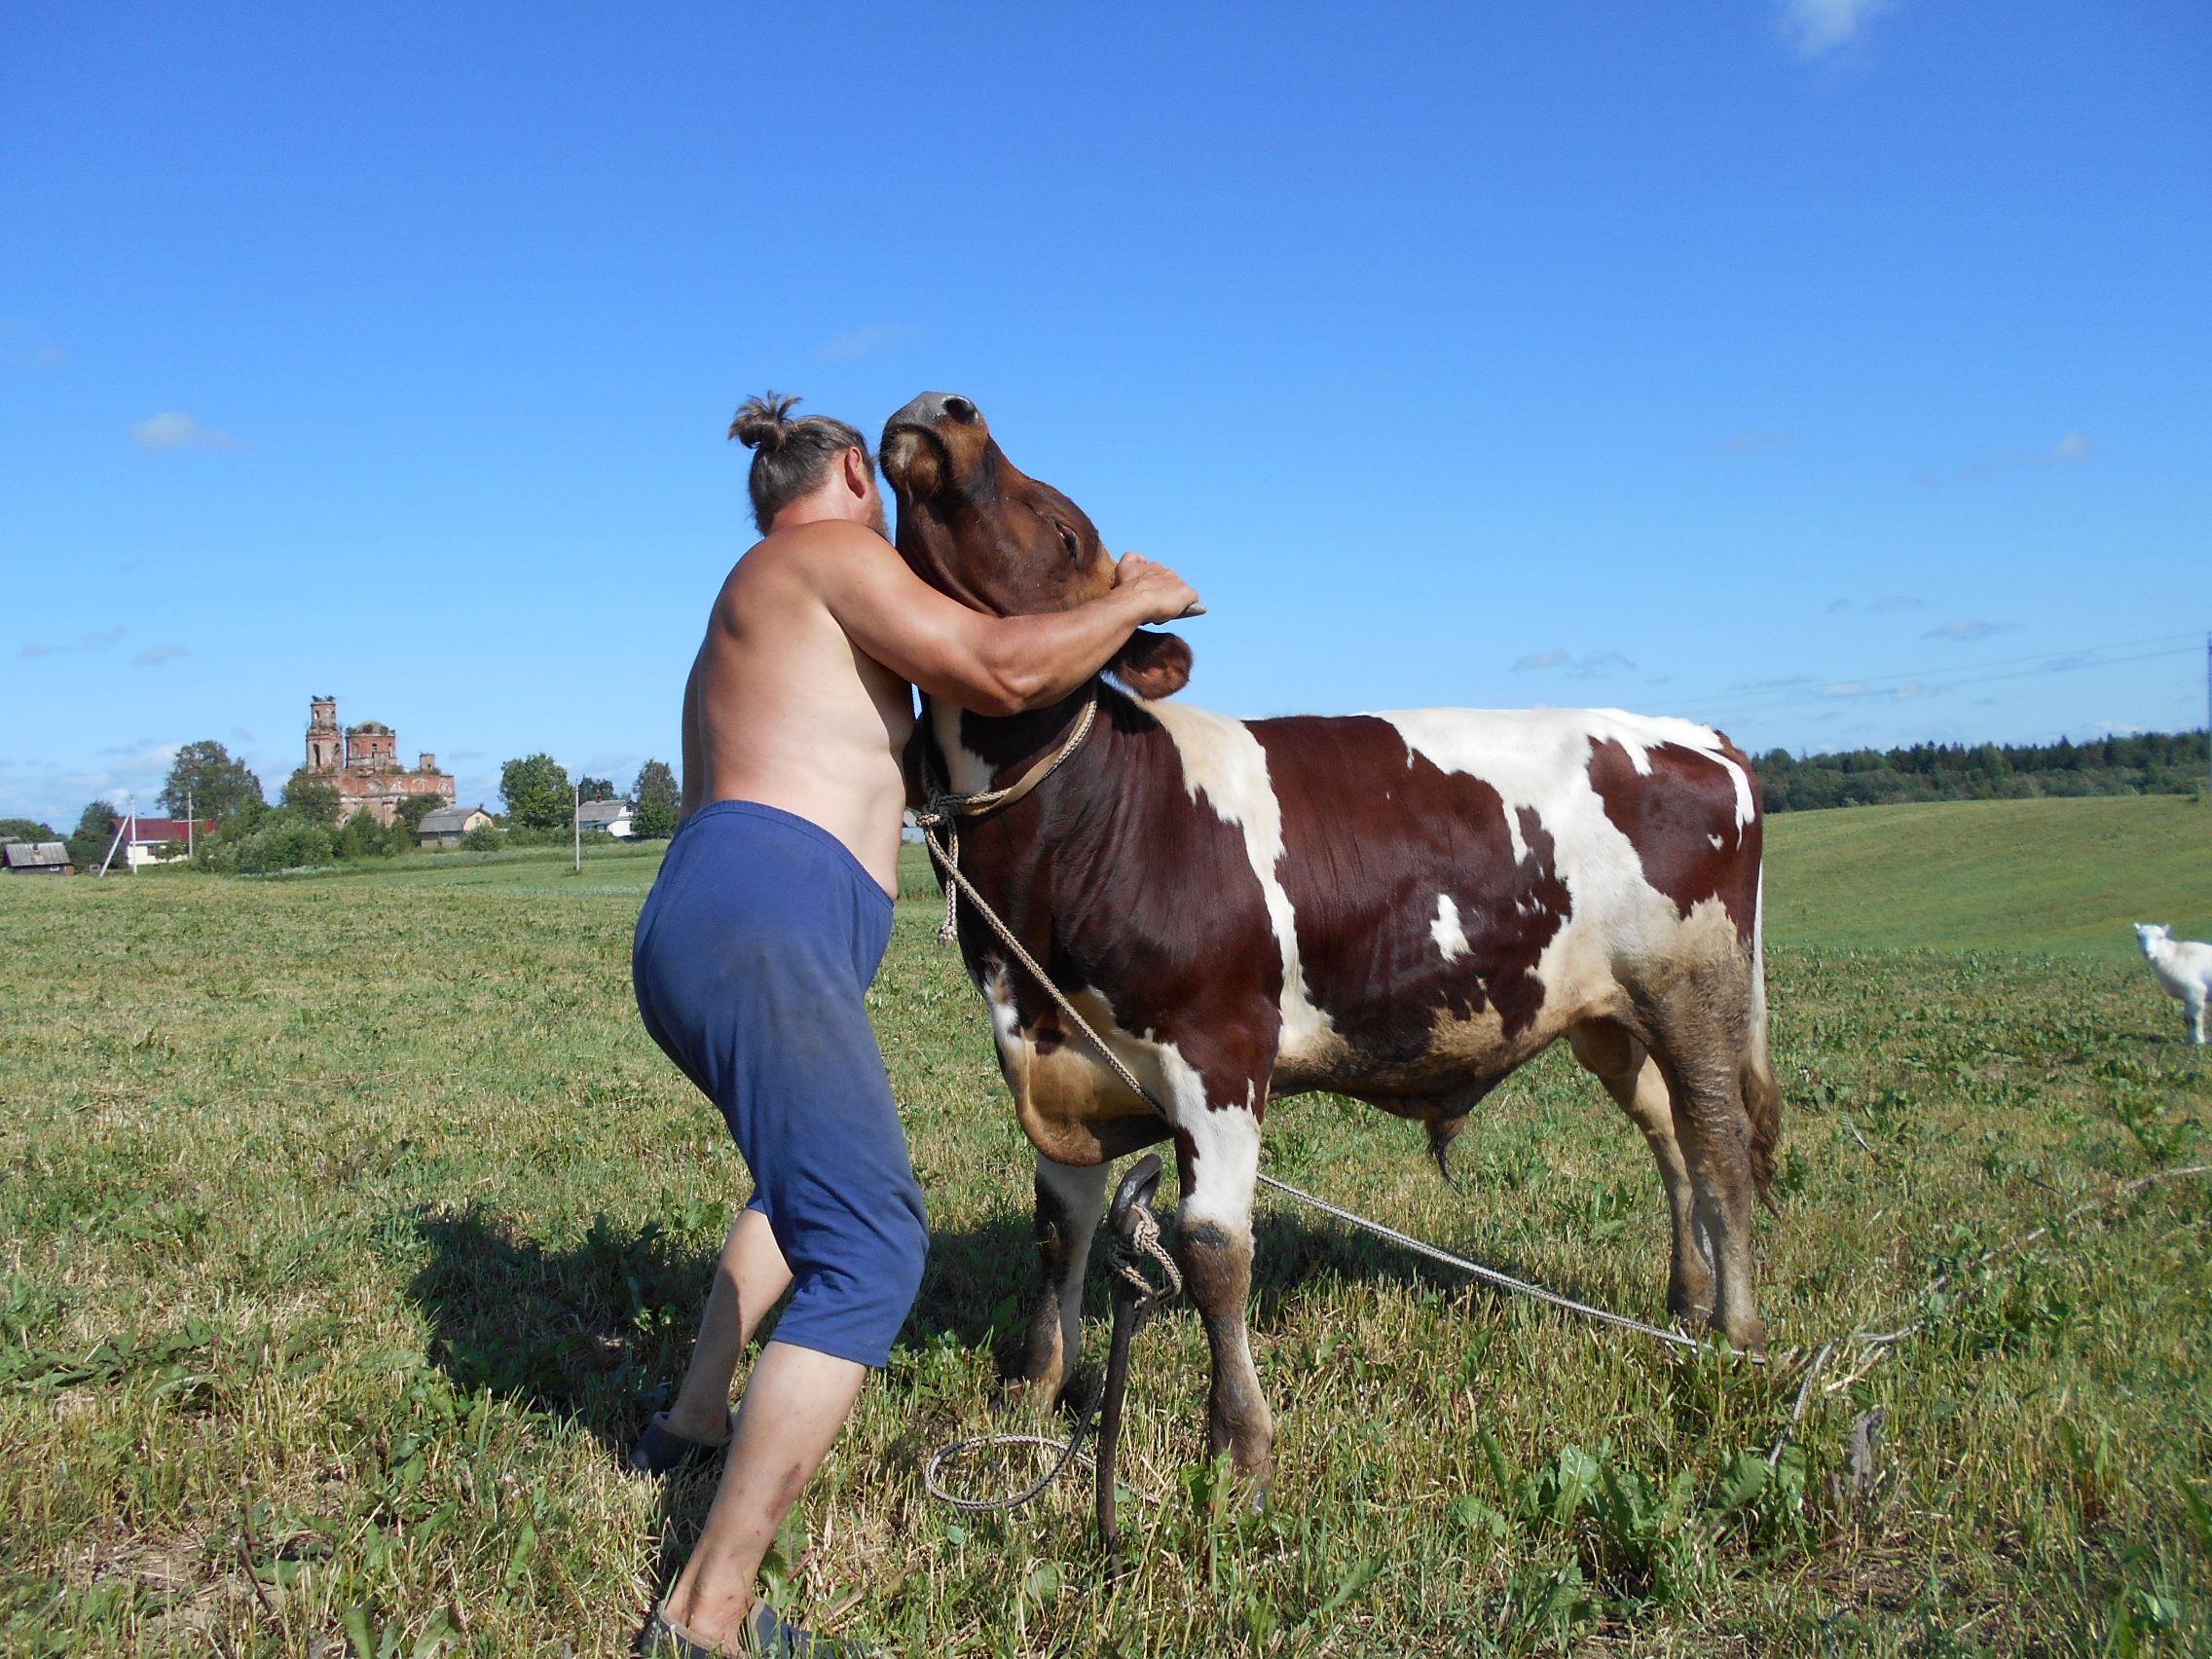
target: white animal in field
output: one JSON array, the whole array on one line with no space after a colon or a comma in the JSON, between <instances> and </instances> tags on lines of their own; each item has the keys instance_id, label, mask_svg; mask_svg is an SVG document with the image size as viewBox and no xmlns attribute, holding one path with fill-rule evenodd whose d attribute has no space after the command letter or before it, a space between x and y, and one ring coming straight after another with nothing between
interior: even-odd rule
<instances>
[{"instance_id":1,"label":"white animal in field","mask_svg":"<svg viewBox=\"0 0 2212 1659\"><path fill-rule=\"evenodd\" d=\"M2170 926L2139 923L2133 926L2141 948L2162 987L2185 1006L2194 1045L2206 1045L2206 1015L2208 999L2212 999L2212 943L2175 940Z\"/></svg>"}]
</instances>

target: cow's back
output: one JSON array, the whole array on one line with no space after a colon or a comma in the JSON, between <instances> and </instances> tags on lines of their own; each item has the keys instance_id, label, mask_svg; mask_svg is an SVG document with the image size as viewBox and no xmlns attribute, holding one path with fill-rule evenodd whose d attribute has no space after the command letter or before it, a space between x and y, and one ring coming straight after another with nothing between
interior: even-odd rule
<instances>
[{"instance_id":1,"label":"cow's back","mask_svg":"<svg viewBox=\"0 0 2212 1659\"><path fill-rule=\"evenodd\" d=\"M1623 973L1750 948L1756 933L1760 826L1754 782L1745 758L1713 730L1686 721L1599 711L1431 710L1236 722L1181 705L1149 704L1183 752L1186 789L1224 817L1240 821L1283 957L1280 1089L1322 1087L1381 1095L1463 1087L1470 1078L1508 1070L1620 989ZM1264 799L1255 789L1253 760L1265 759ZM1230 752L1242 756L1233 776L1222 765Z\"/></svg>"}]
</instances>

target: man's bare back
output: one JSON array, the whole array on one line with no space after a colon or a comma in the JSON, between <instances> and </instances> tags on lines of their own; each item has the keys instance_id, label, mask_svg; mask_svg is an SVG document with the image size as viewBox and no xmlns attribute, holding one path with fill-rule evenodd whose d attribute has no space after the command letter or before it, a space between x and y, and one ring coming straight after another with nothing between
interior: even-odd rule
<instances>
[{"instance_id":1,"label":"man's bare back","mask_svg":"<svg viewBox=\"0 0 2212 1659\"><path fill-rule=\"evenodd\" d=\"M712 800L750 799L782 808L830 830L889 892L897 892L897 860L904 792L900 757L914 721L910 682L857 648L825 601L820 580L828 566L894 554L880 535L853 524L825 520L775 531L742 557L719 591L695 667L686 708L686 808Z\"/></svg>"},{"instance_id":2,"label":"man's bare back","mask_svg":"<svg viewBox=\"0 0 2212 1659\"><path fill-rule=\"evenodd\" d=\"M1198 595L1171 571L1131 554L1122 560L1115 588L1083 606L1051 615L1000 618L970 609L922 583L906 568L884 535L882 500L866 456L850 450L819 489L779 511L766 536L742 557L720 589L685 693L683 783L685 814L712 800L748 799L778 807L828 829L894 896L904 789L900 757L913 723L912 686L981 713L1008 714L1056 701L1095 673L1137 626L1185 614Z\"/></svg>"}]
</instances>

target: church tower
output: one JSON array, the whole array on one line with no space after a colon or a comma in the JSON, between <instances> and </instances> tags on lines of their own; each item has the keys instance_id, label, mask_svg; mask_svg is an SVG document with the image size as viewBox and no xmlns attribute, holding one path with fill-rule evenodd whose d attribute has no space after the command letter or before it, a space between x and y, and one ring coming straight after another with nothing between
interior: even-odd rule
<instances>
[{"instance_id":1,"label":"church tower","mask_svg":"<svg viewBox=\"0 0 2212 1659\"><path fill-rule=\"evenodd\" d=\"M306 738L306 770L316 774L334 772L344 764L344 737L336 719L335 697L315 697L311 699L311 719Z\"/></svg>"}]
</instances>

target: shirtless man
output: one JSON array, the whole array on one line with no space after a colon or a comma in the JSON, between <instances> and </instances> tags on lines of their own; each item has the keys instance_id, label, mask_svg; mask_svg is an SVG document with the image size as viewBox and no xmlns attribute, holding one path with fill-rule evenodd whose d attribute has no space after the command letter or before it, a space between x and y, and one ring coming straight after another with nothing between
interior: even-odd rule
<instances>
[{"instance_id":1,"label":"shirtless man","mask_svg":"<svg viewBox=\"0 0 2212 1659\"><path fill-rule=\"evenodd\" d=\"M980 714L1007 715L1056 703L1098 671L1138 626L1186 614L1198 595L1169 569L1127 554L1110 593L1065 612L1001 618L968 608L917 580L891 547L868 445L853 426L822 417L791 418L795 399L767 396L741 409L729 434L756 450L749 487L762 537L724 580L686 689L683 716L684 819L638 924L633 974L647 1031L722 1111L757 1189L724 1247L680 1397L641 1442L636 1466L664 1469L688 1450L731 1443L704 1534L656 1617L655 1640L687 1659L720 1650L831 1655L840 1649L783 1622L753 1591L766 1547L845 1422L868 1368L883 1366L918 1288L928 1242L923 1204L864 1000L891 932L904 786L900 757L913 723L912 687ZM745 1343L788 1286L793 1297L731 1417L728 1392Z\"/></svg>"}]
</instances>

